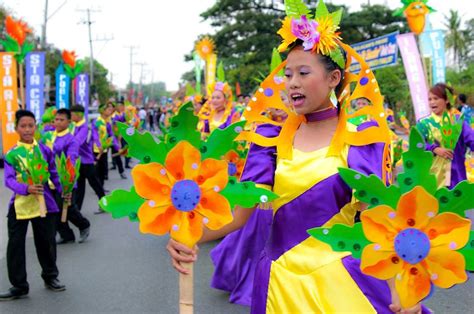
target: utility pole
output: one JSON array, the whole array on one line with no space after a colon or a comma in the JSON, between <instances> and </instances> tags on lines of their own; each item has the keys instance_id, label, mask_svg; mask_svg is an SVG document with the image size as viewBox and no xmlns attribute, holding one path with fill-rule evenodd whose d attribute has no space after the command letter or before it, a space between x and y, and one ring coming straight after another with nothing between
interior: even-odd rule
<instances>
[{"instance_id":1,"label":"utility pole","mask_svg":"<svg viewBox=\"0 0 474 314\"><path fill-rule=\"evenodd\" d=\"M137 66L138 64L141 68L140 72L139 87L139 95L141 92L142 97L141 101L143 106L143 97L144 99L143 90L143 72L144 66L147 64L144 62L140 62L142 63L136 63Z\"/></svg>"},{"instance_id":2,"label":"utility pole","mask_svg":"<svg viewBox=\"0 0 474 314\"><path fill-rule=\"evenodd\" d=\"M40 44L42 49L45 49L46 47L46 35L47 23L62 7L66 4L68 0L65 0L49 17L48 14L48 0L45 0L44 18L42 28L42 33L41 40Z\"/></svg>"},{"instance_id":3,"label":"utility pole","mask_svg":"<svg viewBox=\"0 0 474 314\"><path fill-rule=\"evenodd\" d=\"M89 72L90 78L90 85L92 86L94 83L94 64L93 49L93 45L92 34L91 25L94 21L91 21L91 12L100 12L98 11L92 10L89 8L85 9L87 10L76 10L82 12L86 12L87 16L87 20L81 22L81 24L85 24L88 26L88 30L90 49L90 70L89 68L90 74Z\"/></svg>"},{"instance_id":4,"label":"utility pole","mask_svg":"<svg viewBox=\"0 0 474 314\"><path fill-rule=\"evenodd\" d=\"M130 74L129 81L130 87L132 87L133 79L132 81L133 69L133 57L136 53L133 51L140 47L131 45L130 46L126 46L123 48L126 48L130 50L130 62L129 67L130 65L130 71L129 76Z\"/></svg>"}]
</instances>

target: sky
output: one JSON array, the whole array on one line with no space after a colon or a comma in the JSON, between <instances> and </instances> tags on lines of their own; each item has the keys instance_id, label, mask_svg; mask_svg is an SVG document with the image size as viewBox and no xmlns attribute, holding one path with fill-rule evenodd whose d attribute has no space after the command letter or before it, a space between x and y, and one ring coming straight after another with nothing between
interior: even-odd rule
<instances>
[{"instance_id":1,"label":"sky","mask_svg":"<svg viewBox=\"0 0 474 314\"><path fill-rule=\"evenodd\" d=\"M165 81L168 90L176 90L182 74L192 69L192 62L184 62L184 55L192 51L194 42L200 34L215 32L208 22L203 22L199 14L215 4L215 0L135 0L131 1L119 0L49 0L48 11L50 17L47 23L47 42L53 44L60 49L75 50L80 59L90 55L88 28L83 22L87 20L85 9L91 9L91 24L94 58L108 68L110 72L109 77L116 86L123 89L130 80L130 49L126 46L137 46L134 50L132 80L137 84L141 76L145 84L154 81ZM39 37L43 25L45 0L0 0L1 4L12 10L14 14L28 22ZM467 0L430 0L429 4L438 11L429 15L434 28L443 28L444 15L451 9L459 10L464 21L474 17L472 10L466 10ZM394 9L402 6L400 0L326 0L335 4L345 4L353 11L359 9L361 3L384 4ZM142 69L141 63L145 63L142 76Z\"/></svg>"}]
</instances>

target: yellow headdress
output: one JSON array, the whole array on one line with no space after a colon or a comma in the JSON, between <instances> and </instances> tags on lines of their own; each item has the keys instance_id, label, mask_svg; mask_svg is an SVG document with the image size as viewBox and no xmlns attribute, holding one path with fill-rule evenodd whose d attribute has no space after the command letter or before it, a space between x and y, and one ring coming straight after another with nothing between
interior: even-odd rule
<instances>
[{"instance_id":1,"label":"yellow headdress","mask_svg":"<svg viewBox=\"0 0 474 314\"><path fill-rule=\"evenodd\" d=\"M337 129L329 148L328 155L332 156L340 154L345 144L359 146L380 142L386 143L385 154L386 171L390 171L387 161L390 159L389 148L390 137L383 106L383 98L374 75L362 57L348 45L342 43L335 31L340 20L341 12L329 14L322 0L320 0L316 14L317 25L333 25L325 34L322 28L319 35L319 41L312 40L310 35L307 36L308 40L304 49L327 55L338 65L342 62L341 68L345 70L341 91L337 97L341 107ZM281 133L276 137L268 138L251 131L242 132L236 140L245 140L253 142L261 146L276 146L279 158L291 158L293 138L301 123L305 121L305 117L295 113L285 106L280 97L280 93L285 90L285 85L278 72L286 66L286 61L271 72L269 76L261 83L260 87L252 98L243 115L249 123L266 123L281 126ZM302 20L302 16L297 16L297 11L308 15L309 11L303 1L291 1L292 6L288 7L286 2L287 12L294 12L283 21L284 27L278 32L283 38L283 44L279 47L285 49L299 38L297 36L291 37L288 32L288 23L292 24L294 19ZM372 121L376 122L377 126L367 128L361 131L350 130L347 126L347 119L363 116L368 115ZM289 118L284 122L276 122L263 115L267 108L273 108L285 111ZM368 99L372 104L351 113L348 109L352 101L362 97ZM353 58L362 65L359 73L351 73L349 69ZM346 52L347 60L342 57L341 48ZM342 59L338 60L340 52ZM352 90L351 85L355 86Z\"/></svg>"}]
</instances>

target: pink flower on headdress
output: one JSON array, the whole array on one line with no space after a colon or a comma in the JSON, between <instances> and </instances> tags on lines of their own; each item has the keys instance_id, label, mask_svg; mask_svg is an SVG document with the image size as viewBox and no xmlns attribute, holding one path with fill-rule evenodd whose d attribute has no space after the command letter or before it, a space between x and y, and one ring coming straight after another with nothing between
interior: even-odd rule
<instances>
[{"instance_id":1,"label":"pink flower on headdress","mask_svg":"<svg viewBox=\"0 0 474 314\"><path fill-rule=\"evenodd\" d=\"M215 86L215 90L223 91L224 89L224 83L222 82L216 82Z\"/></svg>"},{"instance_id":2,"label":"pink flower on headdress","mask_svg":"<svg viewBox=\"0 0 474 314\"><path fill-rule=\"evenodd\" d=\"M310 50L314 47L315 44L319 42L320 38L320 34L317 30L318 24L316 21L312 20L308 21L305 15L301 15L301 19L291 19L291 30L292 34L303 41L303 47L305 51Z\"/></svg>"}]
</instances>

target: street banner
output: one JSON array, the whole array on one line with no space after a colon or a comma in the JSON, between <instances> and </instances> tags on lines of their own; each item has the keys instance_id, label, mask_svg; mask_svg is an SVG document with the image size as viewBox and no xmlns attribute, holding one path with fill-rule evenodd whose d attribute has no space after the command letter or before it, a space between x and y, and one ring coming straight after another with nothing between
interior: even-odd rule
<instances>
[{"instance_id":1,"label":"street banner","mask_svg":"<svg viewBox=\"0 0 474 314\"><path fill-rule=\"evenodd\" d=\"M58 109L65 108L69 108L69 99L70 79L68 75L66 74L63 63L60 63L55 73L56 77L56 106Z\"/></svg>"},{"instance_id":2,"label":"street banner","mask_svg":"<svg viewBox=\"0 0 474 314\"><path fill-rule=\"evenodd\" d=\"M446 71L445 48L444 50L445 44L444 31L440 30L426 30L420 34L420 40L424 57L427 57L431 59L432 71L432 85L434 85L441 82L442 83L446 82Z\"/></svg>"},{"instance_id":3,"label":"street banner","mask_svg":"<svg viewBox=\"0 0 474 314\"><path fill-rule=\"evenodd\" d=\"M368 64L372 70L397 65L398 49L396 37L400 32L394 32L389 34L362 42L351 45L351 46ZM353 58L350 68L351 72L359 73L360 69L360 64Z\"/></svg>"},{"instance_id":4,"label":"street banner","mask_svg":"<svg viewBox=\"0 0 474 314\"><path fill-rule=\"evenodd\" d=\"M406 34L397 35L397 41L401 54L405 70L409 85L410 91L415 113L416 121L429 115L430 115L430 109L428 101L428 89L422 66L420 54L418 49L415 37L413 33L404 33Z\"/></svg>"},{"instance_id":5,"label":"street banner","mask_svg":"<svg viewBox=\"0 0 474 314\"><path fill-rule=\"evenodd\" d=\"M195 69L195 78L196 82L195 86L195 90L197 94L201 95L201 81L202 65L203 61L202 60L196 52L194 52L193 55L194 62L195 66L194 71Z\"/></svg>"},{"instance_id":6,"label":"street banner","mask_svg":"<svg viewBox=\"0 0 474 314\"><path fill-rule=\"evenodd\" d=\"M17 63L12 53L0 52L0 109L2 130L1 128L2 136L2 149L4 154L16 144L18 140L18 136L15 130L15 113L18 109L18 101L17 70Z\"/></svg>"},{"instance_id":7,"label":"street banner","mask_svg":"<svg viewBox=\"0 0 474 314\"><path fill-rule=\"evenodd\" d=\"M89 77L87 73L82 73L77 76L74 81L76 86L75 89L75 100L76 104L82 105L84 107L85 111L85 117L87 118L88 114L89 104Z\"/></svg>"},{"instance_id":8,"label":"street banner","mask_svg":"<svg viewBox=\"0 0 474 314\"><path fill-rule=\"evenodd\" d=\"M35 116L38 123L41 119L42 115L44 111L44 86L45 64L45 52L31 52L25 57L26 79L26 109L27 109L34 113Z\"/></svg>"}]
</instances>

